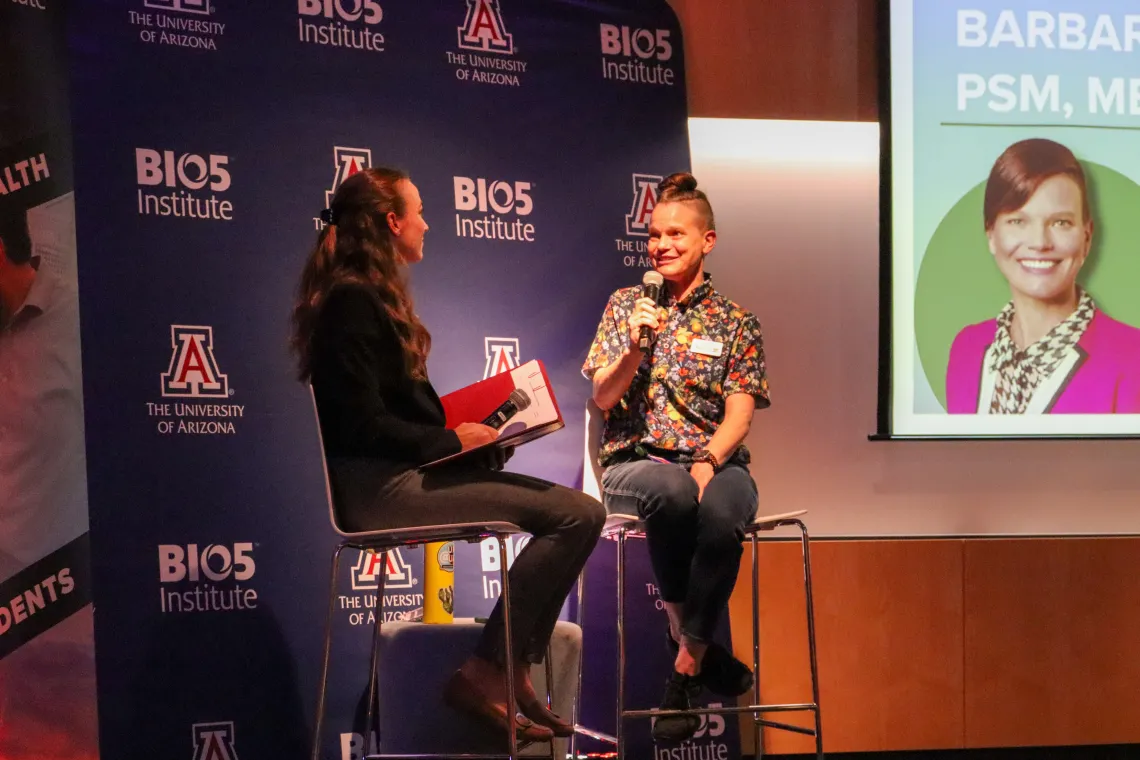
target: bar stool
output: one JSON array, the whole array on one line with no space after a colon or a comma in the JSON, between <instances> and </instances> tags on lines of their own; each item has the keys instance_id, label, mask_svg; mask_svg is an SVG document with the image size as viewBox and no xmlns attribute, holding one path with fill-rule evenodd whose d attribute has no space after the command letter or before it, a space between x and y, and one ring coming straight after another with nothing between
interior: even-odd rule
<instances>
[{"instance_id":1,"label":"bar stool","mask_svg":"<svg viewBox=\"0 0 1140 760\"><path fill-rule=\"evenodd\" d=\"M577 759L576 735L582 735L614 745L618 760L624 760L624 724L627 719L664 717L677 715L736 714L752 713L754 744L757 758L762 757L762 730L764 726L814 737L816 760L824 759L818 680L818 671L810 560L810 538L807 528L800 518L807 510L758 517L744 529L752 549L752 588L753 674L752 703L746 706L707 708L684 710L627 710L625 704L626 665L624 628L625 614L625 543L627 538L645 538L645 523L636 516L625 514L609 514L601 536L617 543L617 623L618 653L616 735L611 736L578 724L581 695L581 676L580 672L574 717L576 734L570 745L570 758ZM759 564L758 552L759 534L786 526L799 528L803 564L812 701L808 703L761 704L760 685ZM601 469L596 463L597 443L600 437L602 415L592 401L587 406L585 459L583 490L601 500ZM814 717L814 729L808 729L763 717L767 713L786 713L811 712ZM578 585L577 618L580 626L584 618L584 588L585 574L584 570Z\"/></svg>"},{"instance_id":2,"label":"bar stool","mask_svg":"<svg viewBox=\"0 0 1140 760\"><path fill-rule=\"evenodd\" d=\"M310 384L310 396L316 421L330 522L334 531L342 538L333 553L329 597L311 759L320 760L321 745L340 557L345 548L380 553L399 546L415 546L436 541L457 541L478 542L488 538L497 539L499 551L504 627L505 651L512 652L510 594L506 540L510 535L523 532L521 528L513 523L493 521L444 525L430 525L361 532L345 532L339 525L332 495L315 397ZM378 669L378 653L383 615L385 573L382 569L378 574L377 605L370 658L365 736L371 732ZM466 754L367 755L366 760L391 757L414 758L464 758L468 760L513 760L518 757L519 747L515 729L515 711L508 709L508 752L500 754ZM505 657L508 688L508 706L516 705L513 656ZM547 703L551 703L551 657L548 649L546 660ZM550 756L553 760L553 741Z\"/></svg>"}]
</instances>

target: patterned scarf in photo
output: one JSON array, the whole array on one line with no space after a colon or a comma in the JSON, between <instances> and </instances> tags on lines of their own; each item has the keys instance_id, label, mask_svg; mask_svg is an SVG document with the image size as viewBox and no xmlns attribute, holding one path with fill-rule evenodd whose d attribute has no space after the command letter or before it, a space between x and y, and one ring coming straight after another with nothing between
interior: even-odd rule
<instances>
[{"instance_id":1,"label":"patterned scarf in photo","mask_svg":"<svg viewBox=\"0 0 1140 760\"><path fill-rule=\"evenodd\" d=\"M989 414L1023 414L1036 388L1060 366L1069 348L1075 346L1088 327L1095 313L1095 304L1091 296L1082 291L1076 310L1039 340L1019 351L1010 333L1015 309L1012 302L1007 304L997 318L998 326L993 347L993 359L990 369L996 373L996 382L989 410Z\"/></svg>"}]
</instances>

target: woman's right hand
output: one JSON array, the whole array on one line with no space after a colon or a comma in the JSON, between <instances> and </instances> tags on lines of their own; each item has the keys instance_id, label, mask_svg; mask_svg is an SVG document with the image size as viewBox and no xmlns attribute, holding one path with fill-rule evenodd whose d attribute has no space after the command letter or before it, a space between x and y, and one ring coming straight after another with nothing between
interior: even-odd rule
<instances>
[{"instance_id":1,"label":"woman's right hand","mask_svg":"<svg viewBox=\"0 0 1140 760\"><path fill-rule=\"evenodd\" d=\"M658 305L651 299L643 296L635 301L632 312L628 320L628 326L631 340L630 345L636 350L640 337L640 328L647 325L654 333L659 329L658 316Z\"/></svg>"},{"instance_id":2,"label":"woman's right hand","mask_svg":"<svg viewBox=\"0 0 1140 760\"><path fill-rule=\"evenodd\" d=\"M459 425L455 430L464 451L489 443L497 439L498 431L484 424L467 422Z\"/></svg>"}]
</instances>

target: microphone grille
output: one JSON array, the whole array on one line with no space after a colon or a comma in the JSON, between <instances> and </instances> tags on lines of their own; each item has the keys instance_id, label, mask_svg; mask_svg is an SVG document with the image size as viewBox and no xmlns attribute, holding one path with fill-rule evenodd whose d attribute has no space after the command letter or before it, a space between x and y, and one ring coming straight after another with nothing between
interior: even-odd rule
<instances>
[{"instance_id":1,"label":"microphone grille","mask_svg":"<svg viewBox=\"0 0 1140 760\"><path fill-rule=\"evenodd\" d=\"M663 284L663 276L655 270L649 270L644 273L642 283L647 286L652 285L659 287Z\"/></svg>"},{"instance_id":2,"label":"microphone grille","mask_svg":"<svg viewBox=\"0 0 1140 760\"><path fill-rule=\"evenodd\" d=\"M509 401L513 402L519 411L523 410L529 407L531 400L530 396L524 391L521 389L516 388L509 396Z\"/></svg>"}]
</instances>

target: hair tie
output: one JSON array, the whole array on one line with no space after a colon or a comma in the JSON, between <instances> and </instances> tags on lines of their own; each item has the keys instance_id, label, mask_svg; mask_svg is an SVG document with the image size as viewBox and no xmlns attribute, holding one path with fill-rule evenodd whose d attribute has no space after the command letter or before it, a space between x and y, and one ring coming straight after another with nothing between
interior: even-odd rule
<instances>
[{"instance_id":1,"label":"hair tie","mask_svg":"<svg viewBox=\"0 0 1140 760\"><path fill-rule=\"evenodd\" d=\"M336 219L331 209L325 208L320 212L319 216L322 221L323 222L328 225L336 225Z\"/></svg>"}]
</instances>

